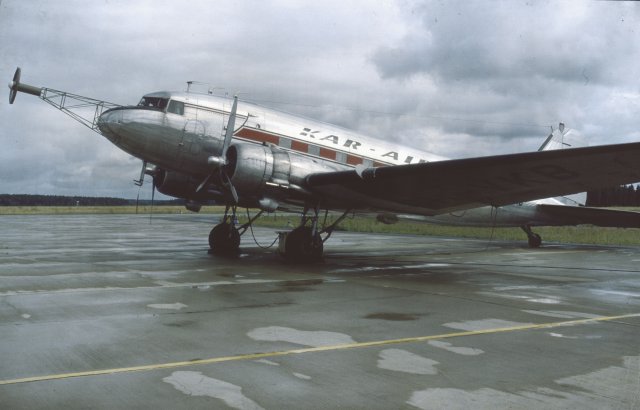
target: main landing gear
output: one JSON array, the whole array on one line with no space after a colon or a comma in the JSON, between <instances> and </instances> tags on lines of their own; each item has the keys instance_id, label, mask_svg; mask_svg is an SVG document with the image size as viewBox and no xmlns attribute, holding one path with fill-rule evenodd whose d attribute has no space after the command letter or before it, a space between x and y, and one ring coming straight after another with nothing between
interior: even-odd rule
<instances>
[{"instance_id":1,"label":"main landing gear","mask_svg":"<svg viewBox=\"0 0 640 410\"><path fill-rule=\"evenodd\" d=\"M528 244L530 248L536 248L540 247L542 243L542 239L540 235L535 233L532 231L530 226L529 225L525 225L520 228L527 234L528 240Z\"/></svg>"},{"instance_id":2,"label":"main landing gear","mask_svg":"<svg viewBox=\"0 0 640 410\"><path fill-rule=\"evenodd\" d=\"M299 226L291 231L278 233L279 242L278 251L286 260L299 263L319 262L323 256L323 244L329 238L336 227L351 211L346 211L331 224L327 225L328 210L325 212L324 221L321 228L319 221L319 207L306 207L302 215ZM211 230L209 238L210 253L221 256L233 257L239 255L240 238L252 224L263 212L261 211L241 226L237 226L236 211L236 206L227 206L222 221Z\"/></svg>"},{"instance_id":3,"label":"main landing gear","mask_svg":"<svg viewBox=\"0 0 640 410\"><path fill-rule=\"evenodd\" d=\"M225 213L222 222L217 225L210 231L209 238L210 253L222 256L237 256L239 252L240 239L241 235L245 233L248 228L262 213L262 210L246 223L237 228L236 206L226 206ZM231 215L229 212L231 209Z\"/></svg>"},{"instance_id":4,"label":"main landing gear","mask_svg":"<svg viewBox=\"0 0 640 410\"><path fill-rule=\"evenodd\" d=\"M288 261L299 263L317 262L322 260L323 252L323 244L329 238L336 227L348 214L349 210L345 211L338 219L328 226L326 226L328 211L325 212L323 228L319 226L319 207L305 207L300 223L298 227L289 232L279 232L279 245L278 252ZM322 234L327 234L323 239Z\"/></svg>"}]
</instances>

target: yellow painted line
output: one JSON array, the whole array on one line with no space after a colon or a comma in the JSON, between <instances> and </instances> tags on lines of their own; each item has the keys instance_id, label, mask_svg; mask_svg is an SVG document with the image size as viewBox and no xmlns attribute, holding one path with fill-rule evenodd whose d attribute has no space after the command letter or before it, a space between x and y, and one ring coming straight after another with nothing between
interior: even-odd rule
<instances>
[{"instance_id":1,"label":"yellow painted line","mask_svg":"<svg viewBox=\"0 0 640 410\"><path fill-rule=\"evenodd\" d=\"M412 343L451 338L518 331L542 329L618 320L636 317L640 317L640 313L602 317L536 324L529 324L507 327L442 334L438 335L411 337L385 340L303 348L281 351L243 354L239 355L204 359L128 367L39 376L4 380L0 380L0 385L8 385L33 382L113 374L156 370L235 361L252 360L264 358L272 358L282 356L308 353L332 351L399 344Z\"/></svg>"}]
</instances>

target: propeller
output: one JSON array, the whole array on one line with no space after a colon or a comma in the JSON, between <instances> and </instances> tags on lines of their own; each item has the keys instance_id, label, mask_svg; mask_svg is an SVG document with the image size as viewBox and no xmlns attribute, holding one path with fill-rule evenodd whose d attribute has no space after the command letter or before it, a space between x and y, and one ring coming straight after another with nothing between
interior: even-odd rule
<instances>
[{"instance_id":1,"label":"propeller","mask_svg":"<svg viewBox=\"0 0 640 410\"><path fill-rule=\"evenodd\" d=\"M12 104L14 103L17 93L17 88L20 83L21 72L21 68L19 67L18 66L14 74L12 82L9 83L10 92L9 99L9 103Z\"/></svg>"},{"instance_id":2,"label":"propeller","mask_svg":"<svg viewBox=\"0 0 640 410\"><path fill-rule=\"evenodd\" d=\"M238 194L229 177L226 171L227 159L227 152L231 144L235 128L235 124L238 98L234 95L234 100L227 124L224 142L220 157L212 156L208 158L208 164L216 167L223 184L230 192L234 200L234 204L238 204ZM214 170L200 183L195 192L199 192L207 186L211 178L214 176L215 170Z\"/></svg>"},{"instance_id":3,"label":"propeller","mask_svg":"<svg viewBox=\"0 0 640 410\"><path fill-rule=\"evenodd\" d=\"M41 96L42 88L20 83L21 72L21 68L17 67L12 80L9 84L10 93L9 96L9 103L13 104L15 100L18 91L37 96Z\"/></svg>"}]
</instances>

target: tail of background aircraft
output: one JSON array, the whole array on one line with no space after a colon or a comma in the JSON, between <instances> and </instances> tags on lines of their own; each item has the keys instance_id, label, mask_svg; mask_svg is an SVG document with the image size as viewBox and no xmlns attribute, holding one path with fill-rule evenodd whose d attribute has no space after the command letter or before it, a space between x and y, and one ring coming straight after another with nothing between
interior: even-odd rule
<instances>
[{"instance_id":1,"label":"tail of background aircraft","mask_svg":"<svg viewBox=\"0 0 640 410\"><path fill-rule=\"evenodd\" d=\"M537 151L559 150L559 149L585 147L589 145L586 139L577 130L566 128L564 124L560 122L558 129L553 130ZM568 205L571 206L582 206L586 205L587 195L586 191L581 193L544 199L535 202L542 204Z\"/></svg>"}]
</instances>

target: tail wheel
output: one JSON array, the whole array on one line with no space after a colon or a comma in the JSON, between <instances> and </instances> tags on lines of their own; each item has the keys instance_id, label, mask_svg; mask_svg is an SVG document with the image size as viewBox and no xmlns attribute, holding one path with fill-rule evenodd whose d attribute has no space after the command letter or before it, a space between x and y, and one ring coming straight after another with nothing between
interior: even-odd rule
<instances>
[{"instance_id":1,"label":"tail wheel","mask_svg":"<svg viewBox=\"0 0 640 410\"><path fill-rule=\"evenodd\" d=\"M528 239L528 244L530 248L538 248L541 246L542 242L541 236L538 234L533 233Z\"/></svg>"}]
</instances>

